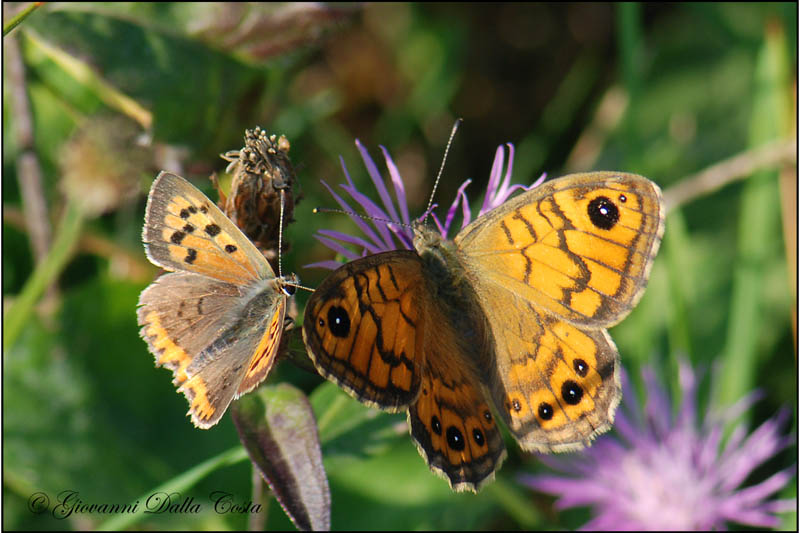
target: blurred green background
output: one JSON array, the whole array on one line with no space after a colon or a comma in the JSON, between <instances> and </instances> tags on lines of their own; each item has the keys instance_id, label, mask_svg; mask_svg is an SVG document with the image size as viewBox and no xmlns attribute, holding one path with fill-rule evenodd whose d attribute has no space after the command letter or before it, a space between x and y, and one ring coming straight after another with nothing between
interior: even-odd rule
<instances>
[{"instance_id":1,"label":"blurred green background","mask_svg":"<svg viewBox=\"0 0 800 533\"><path fill-rule=\"evenodd\" d=\"M712 370L714 385L702 410L729 405L756 387L766 395L749 414L753 428L786 404L793 409L791 428L796 431L797 378L796 347L797 165L766 164L708 193L693 187L689 177L724 160L796 134L797 4L365 4L45 4L4 37L3 104L3 528L8 529L95 529L110 517L79 513L62 520L29 512L30 495L75 490L85 502L127 503L239 445L229 415L208 432L194 429L166 370L157 368L138 332L135 310L138 296L159 271L145 259L140 237L147 190L161 168L179 172L215 198L207 176L226 167L218 154L240 148L246 127L287 135L303 196L285 236L292 245L282 264L313 288L327 272L302 266L333 257L312 235L321 228L355 231L347 216L311 215L313 206L336 206L318 180L334 185L344 181L339 156L362 189L376 199L353 141L359 138L384 172L379 145L387 147L404 177L412 215L422 214L454 119L462 117L436 200L447 207L464 178L474 180L467 192L474 206L481 198L497 145L515 144L514 183L530 184L544 171L551 177L579 170L622 170L650 176L669 195L688 182L687 201L668 215L665 238L643 300L629 318L611 330L629 375L650 363L678 392L675 371L680 355ZM331 485L333 529L573 529L588 520L588 510L557 514L551 500L516 483L516 474L545 470L509 438L509 457L494 482L477 495L452 493L445 482L431 474L407 435L404 415L384 415L347 400L347 408L322 429L323 457ZM251 499L252 466L238 454L236 460L216 463L183 494L205 503L211 491L226 490L240 503ZM242 529L248 516L216 514L206 506L201 514L149 514L130 527L146 529ZM269 382L291 381L309 394L320 417L329 397L345 394L286 361L273 370ZM42 256L56 282L39 297L32 272ZM793 447L753 476L755 482L797 460ZM264 524L270 529L293 527L273 499ZM25 4L5 4L4 24ZM30 179L31 161L38 162L41 185ZM9 316L29 299L33 312Z\"/></svg>"}]
</instances>

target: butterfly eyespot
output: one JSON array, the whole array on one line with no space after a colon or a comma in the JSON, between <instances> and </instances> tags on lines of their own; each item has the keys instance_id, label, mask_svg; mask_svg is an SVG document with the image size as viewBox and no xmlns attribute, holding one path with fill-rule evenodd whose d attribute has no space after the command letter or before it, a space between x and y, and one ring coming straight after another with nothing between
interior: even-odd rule
<instances>
[{"instance_id":1,"label":"butterfly eyespot","mask_svg":"<svg viewBox=\"0 0 800 533\"><path fill-rule=\"evenodd\" d=\"M465 446L465 441L463 436L460 430L454 426L449 426L447 429L446 435L448 446L452 449L458 451L464 450Z\"/></svg>"},{"instance_id":2,"label":"butterfly eyespot","mask_svg":"<svg viewBox=\"0 0 800 533\"><path fill-rule=\"evenodd\" d=\"M225 246L225 251L229 253L234 253L238 249L235 245L229 244Z\"/></svg>"},{"instance_id":3,"label":"butterfly eyespot","mask_svg":"<svg viewBox=\"0 0 800 533\"><path fill-rule=\"evenodd\" d=\"M485 443L485 439L483 433L478 429L473 429L473 438L476 443L480 446L483 446Z\"/></svg>"},{"instance_id":4,"label":"butterfly eyespot","mask_svg":"<svg viewBox=\"0 0 800 533\"><path fill-rule=\"evenodd\" d=\"M204 230L209 236L213 237L217 235L221 232L221 228L216 224L210 224L206 226Z\"/></svg>"},{"instance_id":5,"label":"butterfly eyespot","mask_svg":"<svg viewBox=\"0 0 800 533\"><path fill-rule=\"evenodd\" d=\"M441 435L442 433L442 429L441 424L437 416L433 415L431 419L431 425L433 430L437 435Z\"/></svg>"},{"instance_id":6,"label":"butterfly eyespot","mask_svg":"<svg viewBox=\"0 0 800 533\"><path fill-rule=\"evenodd\" d=\"M592 224L598 228L605 230L610 230L615 226L619 219L619 211L617 207L611 200L604 196L599 196L590 202L587 211Z\"/></svg>"},{"instance_id":7,"label":"butterfly eyespot","mask_svg":"<svg viewBox=\"0 0 800 533\"><path fill-rule=\"evenodd\" d=\"M177 231L172 234L170 238L171 242L177 245L179 245L183 239L186 235L183 231Z\"/></svg>"},{"instance_id":8,"label":"butterfly eyespot","mask_svg":"<svg viewBox=\"0 0 800 533\"><path fill-rule=\"evenodd\" d=\"M344 338L348 337L350 330L350 319L346 310L338 306L333 306L329 308L328 315L328 320L329 328L332 334L337 337ZM321 320L321 326L324 325Z\"/></svg>"},{"instance_id":9,"label":"butterfly eyespot","mask_svg":"<svg viewBox=\"0 0 800 533\"><path fill-rule=\"evenodd\" d=\"M561 389L562 397L567 404L572 405L576 405L581 401L583 394L583 389L575 382L571 380L567 380L562 385Z\"/></svg>"},{"instance_id":10,"label":"butterfly eyespot","mask_svg":"<svg viewBox=\"0 0 800 533\"><path fill-rule=\"evenodd\" d=\"M490 423L492 422L492 417L491 413L487 410L486 409L483 413L483 416L486 421Z\"/></svg>"},{"instance_id":11,"label":"butterfly eyespot","mask_svg":"<svg viewBox=\"0 0 800 533\"><path fill-rule=\"evenodd\" d=\"M538 407L538 415L540 419L545 420L549 420L553 418L554 412L552 406L545 402L541 402Z\"/></svg>"},{"instance_id":12,"label":"butterfly eyespot","mask_svg":"<svg viewBox=\"0 0 800 533\"><path fill-rule=\"evenodd\" d=\"M619 196L619 200L621 203L625 203L627 200L627 198L625 194L620 194Z\"/></svg>"},{"instance_id":13,"label":"butterfly eyespot","mask_svg":"<svg viewBox=\"0 0 800 533\"><path fill-rule=\"evenodd\" d=\"M519 412L521 411L521 405L519 401L520 400L515 399L511 401L511 407L514 411Z\"/></svg>"},{"instance_id":14,"label":"butterfly eyespot","mask_svg":"<svg viewBox=\"0 0 800 533\"><path fill-rule=\"evenodd\" d=\"M585 377L588 373L589 368L586 362L580 358L576 358L573 362L573 366L576 373L581 377Z\"/></svg>"},{"instance_id":15,"label":"butterfly eyespot","mask_svg":"<svg viewBox=\"0 0 800 533\"><path fill-rule=\"evenodd\" d=\"M197 251L194 249L189 248L187 252L187 255L184 260L187 263L191 264L196 260L197 256Z\"/></svg>"}]
</instances>

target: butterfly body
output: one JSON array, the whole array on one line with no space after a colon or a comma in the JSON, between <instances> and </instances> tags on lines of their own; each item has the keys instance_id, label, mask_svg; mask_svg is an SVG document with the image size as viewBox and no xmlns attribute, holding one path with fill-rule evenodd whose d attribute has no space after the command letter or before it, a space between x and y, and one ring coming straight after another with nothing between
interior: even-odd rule
<instances>
[{"instance_id":1,"label":"butterfly body","mask_svg":"<svg viewBox=\"0 0 800 533\"><path fill-rule=\"evenodd\" d=\"M189 401L192 421L198 427L209 428L218 422L232 400L250 391L265 379L277 356L284 326L287 301L297 282L296 276L277 277L265 257L229 219L204 195L184 178L163 171L154 182L148 199L143 236L148 257L155 264L171 272L160 277L142 292L137 313L142 336L155 356L157 366L165 366L174 372L173 382Z\"/></svg>"},{"instance_id":2,"label":"butterfly body","mask_svg":"<svg viewBox=\"0 0 800 533\"><path fill-rule=\"evenodd\" d=\"M476 490L497 470L506 454L494 414L501 418L524 450L549 452L578 449L609 428L620 397L619 354L605 328L621 320L640 298L663 231L663 209L659 188L645 178L630 174L601 172L568 176L545 184L512 199L475 220L450 241L427 229L415 230L415 251L401 250L360 258L341 267L327 278L308 301L303 328L307 349L319 372L365 403L390 410L407 408L412 438L432 470L446 477L455 490Z\"/></svg>"}]
</instances>

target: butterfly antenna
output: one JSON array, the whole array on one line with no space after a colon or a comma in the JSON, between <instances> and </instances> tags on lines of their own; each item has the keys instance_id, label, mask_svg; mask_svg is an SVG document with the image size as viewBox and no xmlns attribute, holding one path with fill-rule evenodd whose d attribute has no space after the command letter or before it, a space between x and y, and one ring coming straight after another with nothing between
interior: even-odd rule
<instances>
[{"instance_id":1,"label":"butterfly antenna","mask_svg":"<svg viewBox=\"0 0 800 533\"><path fill-rule=\"evenodd\" d=\"M340 209L331 208L317 207L312 210L313 213L334 213L343 214L371 221L384 222L384 223L407 228L413 230L413 226L405 223L393 220L374 217Z\"/></svg>"},{"instance_id":2,"label":"butterfly antenna","mask_svg":"<svg viewBox=\"0 0 800 533\"><path fill-rule=\"evenodd\" d=\"M441 165L435 181L434 185L425 213L430 213L433 204L433 201L438 184L442 175L445 163L454 137L458 128L463 121L463 118L458 118L454 124L447 144L445 150Z\"/></svg>"},{"instance_id":3,"label":"butterfly antenna","mask_svg":"<svg viewBox=\"0 0 800 533\"><path fill-rule=\"evenodd\" d=\"M281 189L280 192L281 193L280 200L280 209L278 245L278 271L279 278L282 278L282 246L283 224L284 213L285 199L285 191Z\"/></svg>"}]
</instances>

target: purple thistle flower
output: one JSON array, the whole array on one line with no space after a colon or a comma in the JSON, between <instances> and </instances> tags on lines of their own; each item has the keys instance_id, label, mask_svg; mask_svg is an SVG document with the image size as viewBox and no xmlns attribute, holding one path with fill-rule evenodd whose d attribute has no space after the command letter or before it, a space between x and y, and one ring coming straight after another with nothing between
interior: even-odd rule
<instances>
[{"instance_id":1,"label":"purple thistle flower","mask_svg":"<svg viewBox=\"0 0 800 533\"><path fill-rule=\"evenodd\" d=\"M751 393L717 416L711 414L701 421L697 421L696 406L697 378L687 362L681 360L679 375L683 401L676 416L672 418L670 399L650 367L641 372L648 395L643 414L639 409L627 378L623 373L625 407L618 411L614 427L616 435L602 436L590 447L568 457L540 456L542 462L563 475L522 475L519 480L533 489L558 496L555 505L559 510L580 506L592 506L594 518L582 527L588 530L694 530L725 529L726 523L731 522L762 528L780 526L780 520L776 513L796 510L796 500L768 498L787 485L795 475L796 465L775 474L758 484L740 488L751 472L793 442L793 436L780 434L780 429L788 418L788 411L783 410L748 435L744 424L738 425L722 447L724 427L753 405L761 395Z\"/></svg>"},{"instance_id":2,"label":"purple thistle flower","mask_svg":"<svg viewBox=\"0 0 800 533\"><path fill-rule=\"evenodd\" d=\"M388 151L381 147L394 191L396 207L375 163L361 143L356 139L356 145L381 200L382 207L357 190L342 158L341 162L347 183L339 185L362 209L367 216L376 220L365 220L356 216L350 216L363 233L364 237L349 235L338 231L320 230L315 237L326 246L350 260L376 253L398 249L413 249L413 232L410 221L403 180ZM513 163L514 147L508 142L509 154L503 177L505 150L501 145L497 149L484 200L478 216L502 204L517 190L528 190L544 182L545 174L530 186L510 185ZM444 224L432 213L426 212L417 220L422 220L430 214L442 236L446 238L459 207L462 212L462 228L471 222L471 214L465 190L472 180L466 180L459 189L447 213ZM353 206L323 181L325 186L344 211L355 212ZM329 260L305 266L334 269L342 265L337 261ZM356 245L361 251L356 252L348 248L344 244Z\"/></svg>"}]
</instances>

